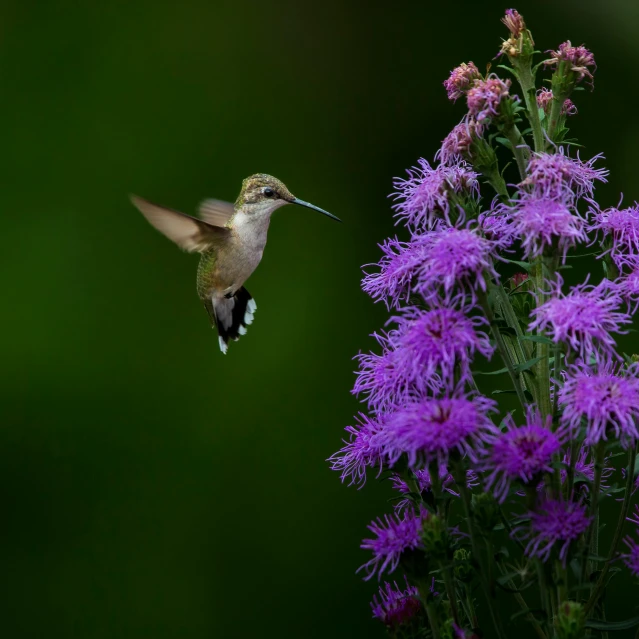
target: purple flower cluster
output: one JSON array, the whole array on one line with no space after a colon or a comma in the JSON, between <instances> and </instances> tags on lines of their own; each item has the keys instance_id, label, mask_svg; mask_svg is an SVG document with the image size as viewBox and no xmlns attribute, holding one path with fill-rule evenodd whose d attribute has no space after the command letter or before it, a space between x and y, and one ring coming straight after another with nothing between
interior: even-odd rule
<instances>
[{"instance_id":1,"label":"purple flower cluster","mask_svg":"<svg viewBox=\"0 0 639 639\"><path fill-rule=\"evenodd\" d=\"M526 555L533 557L538 557L543 561L547 561L556 543L561 545L558 555L559 559L565 564L570 544L579 538L586 530L590 524L590 520L583 505L576 502L548 499L538 507L538 509L529 513L532 528L524 531L524 537L528 537L528 543L526 547ZM516 533L522 532L519 528Z\"/></svg>"},{"instance_id":2,"label":"purple flower cluster","mask_svg":"<svg viewBox=\"0 0 639 639\"><path fill-rule=\"evenodd\" d=\"M585 444L593 446L612 435L626 448L630 445L634 445L639 436L637 425L639 421L639 364L624 368L620 363L604 361L594 366L585 365L582 360L569 368L566 373L563 386L559 392L559 402L563 409L561 416L562 422L576 435L583 422L586 429Z\"/></svg>"},{"instance_id":3,"label":"purple flower cluster","mask_svg":"<svg viewBox=\"0 0 639 639\"><path fill-rule=\"evenodd\" d=\"M543 109L546 115L550 115L550 110L553 97L552 91L545 88L542 88L537 92L536 97L538 107ZM561 111L561 115L568 116L576 115L578 111L576 105L569 99L565 99Z\"/></svg>"},{"instance_id":4,"label":"purple flower cluster","mask_svg":"<svg viewBox=\"0 0 639 639\"><path fill-rule=\"evenodd\" d=\"M392 238L381 245L384 255L379 263L379 271L366 274L361 287L376 301L383 300L389 308L399 306L400 301L407 302L412 294L418 294L428 301L434 302L442 293L445 300L449 298L463 286L475 300L475 290L486 290L485 274L498 278L493 265L495 254L495 244L480 234L472 226L460 227L440 225L436 229L413 235L411 242L402 242Z\"/></svg>"},{"instance_id":5,"label":"purple flower cluster","mask_svg":"<svg viewBox=\"0 0 639 639\"><path fill-rule=\"evenodd\" d=\"M482 137L484 133L484 126L468 115L457 125L453 129L442 142L441 147L435 156L442 164L447 165L455 163L467 158L471 157L473 143Z\"/></svg>"},{"instance_id":6,"label":"purple flower cluster","mask_svg":"<svg viewBox=\"0 0 639 639\"><path fill-rule=\"evenodd\" d=\"M545 65L549 65L558 68L562 63L566 63L570 71L576 74L578 83L587 77L592 87L593 77L589 67L596 69L596 66L593 54L583 46L574 47L569 40L559 45L558 51L550 51L552 57L544 62Z\"/></svg>"},{"instance_id":7,"label":"purple flower cluster","mask_svg":"<svg viewBox=\"0 0 639 639\"><path fill-rule=\"evenodd\" d=\"M456 208L456 202L467 198L476 199L479 195L478 175L467 163L462 161L453 165L440 165L433 169L425 159L419 159L419 166L408 170L409 179L396 179L394 183L396 190L391 197L400 201L393 206L397 217L413 227L431 228L437 220L443 218L449 221L451 208Z\"/></svg>"},{"instance_id":8,"label":"purple flower cluster","mask_svg":"<svg viewBox=\"0 0 639 639\"><path fill-rule=\"evenodd\" d=\"M386 515L383 520L379 518L371 523L368 527L375 537L362 540L361 549L372 551L373 557L357 570L364 570L366 574L365 581L371 578L376 574L380 575L385 572L392 573L398 566L403 553L409 550L414 550L422 546L421 533L424 519L428 517L428 512L424 510L417 514L413 511L407 509L402 516L394 515Z\"/></svg>"},{"instance_id":9,"label":"purple flower cluster","mask_svg":"<svg viewBox=\"0 0 639 639\"><path fill-rule=\"evenodd\" d=\"M532 311L533 320L529 325L529 331L539 330L544 331L555 343L564 342L586 362L591 355L600 360L602 356L617 357L615 350L616 344L611 333L624 333L622 326L631 323L630 315L622 310L623 300L617 287L605 281L595 287L586 283L573 287L567 295L561 293L562 279L557 275L557 280L551 284L551 298Z\"/></svg>"},{"instance_id":10,"label":"purple flower cluster","mask_svg":"<svg viewBox=\"0 0 639 639\"><path fill-rule=\"evenodd\" d=\"M349 439L344 441L345 446L329 458L331 469L340 472L341 480L345 481L350 478L349 484L363 486L366 480L366 468L371 467L377 467L381 473L383 463L382 450L377 442L381 426L375 421L364 415L360 415L357 426L349 426L345 429L349 435Z\"/></svg>"},{"instance_id":11,"label":"purple flower cluster","mask_svg":"<svg viewBox=\"0 0 639 639\"><path fill-rule=\"evenodd\" d=\"M450 454L455 452L476 462L486 451L486 446L491 437L499 432L488 415L496 410L496 402L480 395L476 396L460 395L456 397L425 398L420 401L411 403L391 413L386 419L384 428L380 435L380 443L391 465L397 462L403 454L407 456L409 467L415 469L431 463L437 463L438 467L447 467Z\"/></svg>"},{"instance_id":12,"label":"purple flower cluster","mask_svg":"<svg viewBox=\"0 0 639 639\"><path fill-rule=\"evenodd\" d=\"M518 38L526 29L523 17L519 13L516 9L507 9L504 16L501 21L509 30L513 38Z\"/></svg>"},{"instance_id":13,"label":"purple flower cluster","mask_svg":"<svg viewBox=\"0 0 639 639\"><path fill-rule=\"evenodd\" d=\"M636 256L639 252L639 204L635 203L634 206L623 209L613 207L603 210L595 205L589 212L592 221L588 229L602 236L604 242L609 242L609 250L615 261L627 259L632 256Z\"/></svg>"},{"instance_id":14,"label":"purple flower cluster","mask_svg":"<svg viewBox=\"0 0 639 639\"><path fill-rule=\"evenodd\" d=\"M608 169L594 168L595 163L604 156L596 155L585 163L578 158L570 158L561 146L556 153L537 153L531 159L528 168L528 177L522 182L522 186L530 189L532 194L538 197L546 197L563 199L572 203L576 199L586 196L592 198L594 194L594 181L607 182Z\"/></svg>"},{"instance_id":15,"label":"purple flower cluster","mask_svg":"<svg viewBox=\"0 0 639 639\"><path fill-rule=\"evenodd\" d=\"M639 577L639 542L630 536L624 537L624 542L628 550L629 551L622 555L622 559L627 567L634 576ZM637 525L635 532L637 539L639 539L639 506L635 506L635 517L628 517L628 521Z\"/></svg>"},{"instance_id":16,"label":"purple flower cluster","mask_svg":"<svg viewBox=\"0 0 639 639\"><path fill-rule=\"evenodd\" d=\"M405 577L406 589L402 590L397 584L397 582L390 583L386 582L379 589L378 595L374 595L371 605L373 616L390 628L396 628L406 623L420 613L421 607L417 588L409 585Z\"/></svg>"},{"instance_id":17,"label":"purple flower cluster","mask_svg":"<svg viewBox=\"0 0 639 639\"><path fill-rule=\"evenodd\" d=\"M555 454L559 451L562 443L562 433L552 431L552 418L550 414L545 420L535 411L529 407L525 425L517 426L510 414L504 421L505 428L493 442L491 450L486 460L486 466L489 471L486 478L486 488L493 491L498 501L503 502L507 498L512 481L518 480L525 484L541 480L542 473L553 471L551 463Z\"/></svg>"},{"instance_id":18,"label":"purple flower cluster","mask_svg":"<svg viewBox=\"0 0 639 639\"><path fill-rule=\"evenodd\" d=\"M480 124L502 115L502 103L510 98L509 92L512 82L508 79L504 81L496 76L490 76L485 80L476 80L470 89L466 93L467 104L470 116ZM514 101L519 101L515 96Z\"/></svg>"},{"instance_id":19,"label":"purple flower cluster","mask_svg":"<svg viewBox=\"0 0 639 639\"><path fill-rule=\"evenodd\" d=\"M452 70L448 79L443 83L449 99L455 101L464 96L469 89L473 86L474 82L481 79L481 75L475 64L471 60L468 64L464 63Z\"/></svg>"},{"instance_id":20,"label":"purple flower cluster","mask_svg":"<svg viewBox=\"0 0 639 639\"><path fill-rule=\"evenodd\" d=\"M410 400L455 384L455 374L465 381L470 376L470 364L477 351L489 359L494 351L488 336L482 329L487 323L484 317L472 314L472 309L460 295L448 305L439 304L427 310L414 307L404 307L398 316L392 318L396 325L395 329L383 335L374 335L381 348L381 354L371 353L358 355L359 369L353 392L366 398L370 409L377 413L387 411Z\"/></svg>"},{"instance_id":21,"label":"purple flower cluster","mask_svg":"<svg viewBox=\"0 0 639 639\"><path fill-rule=\"evenodd\" d=\"M587 552L599 511L598 498L617 492L612 482L616 449L624 448L632 461L639 438L639 361L618 352L616 337L628 331L632 310L639 310L639 207L601 209L594 200L596 186L607 181L608 171L600 165L601 154L585 160L570 152L563 117L577 115L571 98L578 82L592 81L594 58L587 49L564 42L549 60L533 69L534 42L521 14L510 8L502 20L511 34L502 49L527 100L512 95L512 83L492 73L484 77L473 62L456 67L444 83L450 101L466 98L467 112L442 143L433 163L423 158L393 182L392 207L400 232L382 243L380 261L365 267L361 288L388 309L390 317L382 330L373 334L374 350L358 354L353 391L366 409L347 430L342 449L328 459L343 481L361 487L369 472L393 485L392 512L374 520L360 547L370 554L360 570L368 580L403 568L413 585L384 582L372 602L373 615L396 634L410 634L430 623L432 636L467 636L463 628L486 634L462 598L455 607L450 598L476 590L490 593L493 553L477 553L477 540L498 549L508 533L520 544L509 544L507 549L544 562L570 563L577 592L588 582L593 597L600 590L607 572L587 574L592 562ZM577 247L596 245L605 267L603 281L566 286L560 274ZM536 617L543 635L552 636L557 617L549 602L557 602L583 626L586 606L566 599L550 568L545 573L550 596L540 598L545 613ZM639 508L630 521L638 526L637 534L625 538L625 547L603 551L621 559L633 574L639 575ZM554 68L550 90L534 86L535 69ZM426 590L433 573L447 586L443 593ZM514 167L504 169L503 154L514 154ZM482 199L484 188L492 188L492 199ZM624 495L623 513L627 512L630 495ZM506 182L518 173L518 183Z\"/></svg>"}]
</instances>

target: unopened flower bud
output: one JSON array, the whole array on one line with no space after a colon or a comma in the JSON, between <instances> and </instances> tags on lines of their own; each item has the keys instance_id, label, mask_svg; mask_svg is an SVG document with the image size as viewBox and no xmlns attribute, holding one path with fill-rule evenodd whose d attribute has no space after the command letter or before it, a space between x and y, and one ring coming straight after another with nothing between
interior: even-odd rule
<instances>
[{"instance_id":1,"label":"unopened flower bud","mask_svg":"<svg viewBox=\"0 0 639 639\"><path fill-rule=\"evenodd\" d=\"M583 637L585 628L585 616L583 607L579 602L565 601L559 607L555 620L556 635L558 639L580 639Z\"/></svg>"}]
</instances>

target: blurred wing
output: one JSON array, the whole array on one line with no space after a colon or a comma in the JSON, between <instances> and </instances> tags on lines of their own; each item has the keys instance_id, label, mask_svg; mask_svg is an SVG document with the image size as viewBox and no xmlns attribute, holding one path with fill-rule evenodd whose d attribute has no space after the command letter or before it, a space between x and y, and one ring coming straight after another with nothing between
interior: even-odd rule
<instances>
[{"instance_id":1,"label":"blurred wing","mask_svg":"<svg viewBox=\"0 0 639 639\"><path fill-rule=\"evenodd\" d=\"M233 216L235 212L233 204L225 201L214 199L206 199L199 204L198 211L198 216L207 223L215 226L224 227Z\"/></svg>"},{"instance_id":2,"label":"blurred wing","mask_svg":"<svg viewBox=\"0 0 639 639\"><path fill-rule=\"evenodd\" d=\"M157 205L137 196L131 196L132 203L136 206L149 222L153 226L180 247L189 252L200 252L208 249L226 238L231 232L227 229L214 226L206 222L173 210Z\"/></svg>"}]
</instances>

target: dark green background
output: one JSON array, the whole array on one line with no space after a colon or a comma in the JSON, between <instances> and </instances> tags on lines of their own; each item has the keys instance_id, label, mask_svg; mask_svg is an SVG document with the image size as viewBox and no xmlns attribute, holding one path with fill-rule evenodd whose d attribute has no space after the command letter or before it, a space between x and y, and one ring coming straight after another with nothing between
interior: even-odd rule
<instances>
[{"instance_id":1,"label":"dark green background","mask_svg":"<svg viewBox=\"0 0 639 639\"><path fill-rule=\"evenodd\" d=\"M17 2L3 2L0 23L0 184L2 291L0 491L0 576L3 637L21 638L379 637L383 629L370 619L368 600L376 587L353 573L368 557L358 547L369 520L388 509L374 481L361 492L341 485L326 463L359 405L350 395L356 352L371 345L367 335L382 325L387 314L359 291L360 265L378 259L377 243L394 231L387 198L393 178L422 156L432 158L442 138L463 115L463 104L450 105L441 84L455 64L472 58L481 68L495 55L506 32L499 20L506 6L496 2L387 3L325 2ZM196 258L181 253L143 220L126 198L130 191L189 212L205 195L234 200L243 176L264 171L282 178L294 193L342 217L342 226L301 208L288 207L275 214L264 259L248 286L260 308L248 334L223 357L195 293ZM639 18L626 1L608 2L518 3L542 50L569 38L594 50L599 67L594 94L580 93L574 131L586 146L585 157L603 150L612 173L609 186L599 189L605 205L639 196L636 119Z\"/></svg>"}]
</instances>

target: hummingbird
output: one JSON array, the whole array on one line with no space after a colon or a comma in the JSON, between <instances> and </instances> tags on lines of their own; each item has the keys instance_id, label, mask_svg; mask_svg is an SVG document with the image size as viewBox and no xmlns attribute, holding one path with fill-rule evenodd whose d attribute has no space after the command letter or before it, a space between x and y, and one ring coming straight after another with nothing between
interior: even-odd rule
<instances>
[{"instance_id":1,"label":"hummingbird","mask_svg":"<svg viewBox=\"0 0 639 639\"><path fill-rule=\"evenodd\" d=\"M217 329L220 350L226 355L230 339L237 340L246 333L248 325L252 323L257 306L244 284L260 263L266 243L269 224L274 211L287 204L296 204L319 212L337 221L342 221L327 211L294 196L280 180L267 174L254 174L243 180L241 190L235 204L215 199L206 199L199 204L197 218L156 204L132 194L131 200L151 225L187 252L201 253L197 274L197 293L207 312L212 325Z\"/></svg>"}]
</instances>

